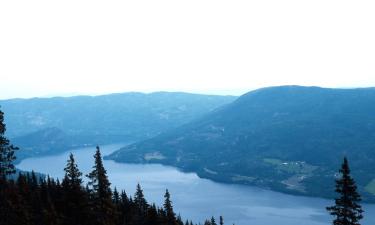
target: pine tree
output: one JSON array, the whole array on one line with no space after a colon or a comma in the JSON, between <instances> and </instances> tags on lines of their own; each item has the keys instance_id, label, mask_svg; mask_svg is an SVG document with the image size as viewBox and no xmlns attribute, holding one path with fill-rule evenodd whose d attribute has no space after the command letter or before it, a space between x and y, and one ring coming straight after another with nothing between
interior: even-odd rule
<instances>
[{"instance_id":1,"label":"pine tree","mask_svg":"<svg viewBox=\"0 0 375 225\"><path fill-rule=\"evenodd\" d=\"M176 224L176 216L173 210L172 202L171 202L170 198L170 194L167 188L164 196L165 200L163 205L166 213L167 221L168 225L172 225Z\"/></svg>"},{"instance_id":2,"label":"pine tree","mask_svg":"<svg viewBox=\"0 0 375 225\"><path fill-rule=\"evenodd\" d=\"M16 159L15 155L15 151L19 149L18 148L10 144L10 141L4 136L6 131L6 126L4 123L4 114L0 109L0 179L5 179L6 176L11 174L15 172L15 168L12 162Z\"/></svg>"},{"instance_id":3,"label":"pine tree","mask_svg":"<svg viewBox=\"0 0 375 225\"><path fill-rule=\"evenodd\" d=\"M183 223L181 215L179 214L177 217L176 221L175 221L177 225L184 225L184 223Z\"/></svg>"},{"instance_id":4,"label":"pine tree","mask_svg":"<svg viewBox=\"0 0 375 225\"><path fill-rule=\"evenodd\" d=\"M211 217L211 225L217 225L214 217Z\"/></svg>"},{"instance_id":5,"label":"pine tree","mask_svg":"<svg viewBox=\"0 0 375 225\"><path fill-rule=\"evenodd\" d=\"M210 221L211 220L206 220L204 223L204 225L212 225Z\"/></svg>"},{"instance_id":6,"label":"pine tree","mask_svg":"<svg viewBox=\"0 0 375 225\"><path fill-rule=\"evenodd\" d=\"M49 176L45 178L35 172L20 174L16 180L8 179L0 179L0 225L10 225L92 225L183 225L181 216L174 213L169 191L167 189L164 196L165 200L163 207L157 208L154 204L150 206L146 200L140 185L137 185L137 190L134 196L134 200L126 195L125 190L120 193L115 189L112 195L109 181L102 161L99 146L95 154L95 164L91 173L86 176L90 179L88 185L84 188L82 180L82 174L79 170L74 158L73 154L70 154L65 169L64 167L65 175L61 183L58 179L55 180ZM216 224L213 218L205 222L209 225ZM186 224L193 225L193 223L186 221Z\"/></svg>"},{"instance_id":7,"label":"pine tree","mask_svg":"<svg viewBox=\"0 0 375 225\"><path fill-rule=\"evenodd\" d=\"M41 222L38 222L45 225L57 225L61 224L60 217L60 216L55 207L54 201L55 203L57 199L52 199L50 195L50 191L51 191L48 187L46 181L42 179L39 183L40 183L40 190L41 210Z\"/></svg>"},{"instance_id":8,"label":"pine tree","mask_svg":"<svg viewBox=\"0 0 375 225\"><path fill-rule=\"evenodd\" d=\"M219 219L219 223L220 225L224 225L224 221L222 216L220 216Z\"/></svg>"},{"instance_id":9,"label":"pine tree","mask_svg":"<svg viewBox=\"0 0 375 225\"><path fill-rule=\"evenodd\" d=\"M88 218L88 200L87 195L84 190L82 186L82 174L79 170L72 153L70 153L67 163L66 167L64 168L65 174L62 182L63 194L65 204L63 205L65 217L66 217L65 224L70 225L68 224L73 224L80 225L85 224Z\"/></svg>"},{"instance_id":10,"label":"pine tree","mask_svg":"<svg viewBox=\"0 0 375 225\"><path fill-rule=\"evenodd\" d=\"M65 174L64 178L62 182L62 185L69 188L75 188L79 187L80 190L82 183L82 174L79 170L72 153L70 153L67 163L66 167L64 168Z\"/></svg>"},{"instance_id":11,"label":"pine tree","mask_svg":"<svg viewBox=\"0 0 375 225\"><path fill-rule=\"evenodd\" d=\"M16 184L12 181L9 181L0 191L0 224L11 225L30 225L30 219L25 206L21 195L19 195L18 189Z\"/></svg>"},{"instance_id":12,"label":"pine tree","mask_svg":"<svg viewBox=\"0 0 375 225\"><path fill-rule=\"evenodd\" d=\"M359 203L361 200L361 198L357 191L357 187L354 180L350 174L350 170L347 158L345 157L341 168L339 171L341 175L340 179L336 180L336 192L340 195L335 201L335 205L327 208L331 215L335 217L333 224L336 225L360 225L359 220L363 219L363 211Z\"/></svg>"},{"instance_id":13,"label":"pine tree","mask_svg":"<svg viewBox=\"0 0 375 225\"><path fill-rule=\"evenodd\" d=\"M147 225L159 225L159 221L157 220L159 220L157 210L157 208L154 203L153 205L151 205L148 209L148 210L145 223Z\"/></svg>"},{"instance_id":14,"label":"pine tree","mask_svg":"<svg viewBox=\"0 0 375 225\"><path fill-rule=\"evenodd\" d=\"M136 192L134 196L134 202L138 208L141 214L144 215L147 211L148 205L143 193L143 191L139 183L137 185Z\"/></svg>"},{"instance_id":15,"label":"pine tree","mask_svg":"<svg viewBox=\"0 0 375 225\"><path fill-rule=\"evenodd\" d=\"M107 176L107 173L103 165L102 159L99 147L97 146L95 155L94 156L95 160L95 164L93 167L93 171L86 176L91 180L88 183L92 190L92 207L94 208L96 219L96 224L105 225L110 225L114 224L114 206L112 202L112 193L110 187L110 183Z\"/></svg>"}]
</instances>

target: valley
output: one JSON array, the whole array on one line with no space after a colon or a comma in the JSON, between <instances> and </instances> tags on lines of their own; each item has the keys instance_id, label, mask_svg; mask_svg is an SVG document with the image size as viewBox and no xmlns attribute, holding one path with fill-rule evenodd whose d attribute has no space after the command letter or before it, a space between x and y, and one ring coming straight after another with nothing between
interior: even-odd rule
<instances>
[{"instance_id":1,"label":"valley","mask_svg":"<svg viewBox=\"0 0 375 225\"><path fill-rule=\"evenodd\" d=\"M166 188L170 190L173 203L176 213L180 213L185 217L197 222L202 221L209 215L217 217L222 215L227 224L246 225L274 225L275 223L293 225L328 225L330 219L325 210L326 205L333 204L330 200L289 195L249 186L217 183L200 177L194 173L185 173L175 168L158 164L129 164L117 163L111 160L103 160L113 187L126 190L128 195L133 195L137 183L139 182L144 190L147 199L158 204L162 204L162 196ZM70 151L74 154L80 169L84 174L90 172L92 165L92 158L95 148L83 148L81 149L73 149L68 152L54 156L36 157L23 160L17 167L24 170L35 170L55 177L62 178L64 174L63 168ZM364 204L366 215L363 225L370 225L375 223L375 205ZM122 145L108 145L101 148L103 155L107 155L118 149Z\"/></svg>"}]
</instances>

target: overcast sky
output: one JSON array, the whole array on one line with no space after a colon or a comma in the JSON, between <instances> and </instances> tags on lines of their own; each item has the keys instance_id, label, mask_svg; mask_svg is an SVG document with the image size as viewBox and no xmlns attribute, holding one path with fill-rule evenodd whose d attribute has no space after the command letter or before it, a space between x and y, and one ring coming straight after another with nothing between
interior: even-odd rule
<instances>
[{"instance_id":1,"label":"overcast sky","mask_svg":"<svg viewBox=\"0 0 375 225\"><path fill-rule=\"evenodd\" d=\"M119 1L103 0L66 0L62 1L46 0L11 0L0 2L0 98L28 97L78 94L94 94L129 91L184 91L214 93L239 94L255 88L285 84L314 85L330 87L354 87L375 86L375 1L347 0L214 0L123 0Z\"/></svg>"}]
</instances>

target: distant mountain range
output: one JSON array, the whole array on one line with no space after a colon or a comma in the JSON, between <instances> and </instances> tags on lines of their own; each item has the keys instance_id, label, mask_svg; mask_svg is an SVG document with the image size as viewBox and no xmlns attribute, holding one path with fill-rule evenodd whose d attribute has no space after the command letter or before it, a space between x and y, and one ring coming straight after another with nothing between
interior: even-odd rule
<instances>
[{"instance_id":1,"label":"distant mountain range","mask_svg":"<svg viewBox=\"0 0 375 225\"><path fill-rule=\"evenodd\" d=\"M60 152L79 146L124 142L132 142L149 138L166 131L172 129L197 118L235 100L235 96L222 96L206 95L172 92L159 92L150 94L136 93L113 94L93 97L89 96L41 98L0 100L1 109L5 114L5 120L7 127L6 135L17 145L23 149L18 154L19 159L35 155L42 155Z\"/></svg>"},{"instance_id":2,"label":"distant mountain range","mask_svg":"<svg viewBox=\"0 0 375 225\"><path fill-rule=\"evenodd\" d=\"M211 112L189 123L149 139L128 146L114 153L107 158L120 162L143 163L160 163L175 166L183 170L197 172L199 176L223 182L255 185L289 193L315 196L332 197L334 192L334 179L344 156L349 158L353 173L365 200L375 201L375 88L355 89L330 89L314 87L285 86L260 89L247 93L232 103Z\"/></svg>"}]
</instances>

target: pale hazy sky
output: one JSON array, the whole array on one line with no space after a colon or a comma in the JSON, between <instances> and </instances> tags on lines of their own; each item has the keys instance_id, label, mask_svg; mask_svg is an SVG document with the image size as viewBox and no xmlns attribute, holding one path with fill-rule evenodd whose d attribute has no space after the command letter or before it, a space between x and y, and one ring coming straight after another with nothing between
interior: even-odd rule
<instances>
[{"instance_id":1,"label":"pale hazy sky","mask_svg":"<svg viewBox=\"0 0 375 225\"><path fill-rule=\"evenodd\" d=\"M347 0L191 0L124 0L120 1L102 0L43 0L0 0L0 98L64 95L75 93L93 94L128 91L183 91L238 94L247 90L265 86L289 84L341 87L375 86L375 1Z\"/></svg>"}]
</instances>

